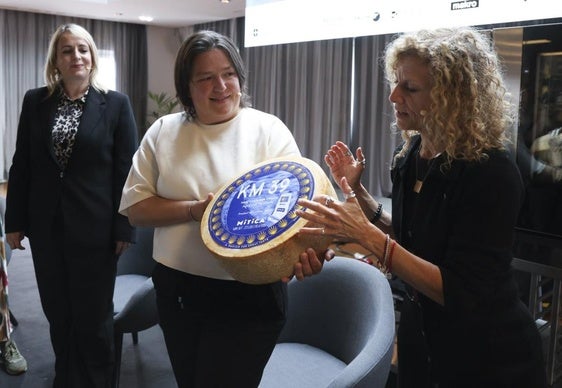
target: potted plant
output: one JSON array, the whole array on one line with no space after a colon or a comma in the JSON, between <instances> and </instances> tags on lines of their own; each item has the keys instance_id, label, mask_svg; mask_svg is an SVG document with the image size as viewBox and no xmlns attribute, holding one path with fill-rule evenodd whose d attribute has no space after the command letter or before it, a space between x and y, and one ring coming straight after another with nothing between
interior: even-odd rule
<instances>
[{"instance_id":1,"label":"potted plant","mask_svg":"<svg viewBox=\"0 0 562 388\"><path fill-rule=\"evenodd\" d=\"M146 128L148 128L159 118L164 115L171 114L179 104L179 100L175 97L169 96L166 92L156 93L148 91L148 98L154 102L155 108L147 115Z\"/></svg>"}]
</instances>

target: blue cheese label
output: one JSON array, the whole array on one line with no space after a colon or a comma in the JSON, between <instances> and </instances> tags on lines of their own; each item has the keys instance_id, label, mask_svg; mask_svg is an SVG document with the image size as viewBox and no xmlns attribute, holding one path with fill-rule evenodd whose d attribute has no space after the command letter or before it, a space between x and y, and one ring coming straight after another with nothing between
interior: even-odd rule
<instances>
[{"instance_id":1,"label":"blue cheese label","mask_svg":"<svg viewBox=\"0 0 562 388\"><path fill-rule=\"evenodd\" d=\"M298 162L286 161L275 161L255 168L236 179L219 194L210 212L208 223L209 232L215 243L222 247L232 249L245 249L261 245L274 240L291 227L299 219L295 212L298 206L296 201L301 197L311 199L314 192L314 179L308 168Z\"/></svg>"}]
</instances>

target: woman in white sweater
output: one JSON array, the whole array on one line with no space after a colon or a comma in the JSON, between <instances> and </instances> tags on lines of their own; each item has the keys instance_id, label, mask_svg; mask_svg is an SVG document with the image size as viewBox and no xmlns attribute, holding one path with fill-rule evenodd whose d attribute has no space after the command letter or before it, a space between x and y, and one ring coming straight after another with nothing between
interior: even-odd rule
<instances>
[{"instance_id":1,"label":"woman in white sweater","mask_svg":"<svg viewBox=\"0 0 562 388\"><path fill-rule=\"evenodd\" d=\"M202 242L199 222L215 191L238 174L267 159L286 156L301 156L290 130L275 116L250 108L246 88L246 71L236 46L227 38L212 31L200 31L187 39L179 49L175 66L175 84L178 97L186 111L161 117L149 128L133 160L133 165L124 189L120 210L135 225L155 226L154 257L158 264L153 275L161 324L177 382L180 387L254 387L258 385L263 370L285 321L286 305L286 285L282 282L263 285L247 285L234 280L213 258ZM300 279L321 271L323 261L303 253L295 268L295 276ZM318 256L331 258L333 251ZM222 362L216 362L218 353Z\"/></svg>"}]
</instances>

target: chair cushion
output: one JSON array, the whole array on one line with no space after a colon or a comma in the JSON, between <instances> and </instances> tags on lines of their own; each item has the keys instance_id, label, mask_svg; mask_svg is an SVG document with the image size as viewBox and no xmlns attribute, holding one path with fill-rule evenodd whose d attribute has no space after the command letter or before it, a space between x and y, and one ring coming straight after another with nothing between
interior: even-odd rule
<instances>
[{"instance_id":1,"label":"chair cushion","mask_svg":"<svg viewBox=\"0 0 562 388\"><path fill-rule=\"evenodd\" d=\"M308 345L296 343L279 343L276 346L264 371L262 380L259 386L261 388L285 388L289 387L310 388L326 387L347 366L344 362L317 348Z\"/></svg>"},{"instance_id":2,"label":"chair cushion","mask_svg":"<svg viewBox=\"0 0 562 388\"><path fill-rule=\"evenodd\" d=\"M113 301L114 307L114 314L121 312L134 293L145 283L148 278L147 276L131 274L125 275L118 275L116 278Z\"/></svg>"}]
</instances>

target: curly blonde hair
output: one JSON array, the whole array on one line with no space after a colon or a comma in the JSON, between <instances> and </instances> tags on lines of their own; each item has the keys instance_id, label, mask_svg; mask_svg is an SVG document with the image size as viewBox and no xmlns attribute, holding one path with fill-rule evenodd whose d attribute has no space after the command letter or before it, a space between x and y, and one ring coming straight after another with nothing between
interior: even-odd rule
<instances>
[{"instance_id":1,"label":"curly blonde hair","mask_svg":"<svg viewBox=\"0 0 562 388\"><path fill-rule=\"evenodd\" d=\"M434 147L444 153L448 165L455 159L462 159L472 161L485 158L487 149L503 148L507 139L506 130L513 121L513 107L508 99L501 66L490 37L473 28L464 27L426 30L401 35L388 45L385 52L385 70L387 79L393 86L396 81L396 70L403 58L413 56L419 58L428 65L432 83L430 94L431 101L427 114L423 117L424 133L431 141ZM405 143L397 157L403 156L410 146L411 138L419 132L411 130L401 132Z\"/></svg>"}]
</instances>

